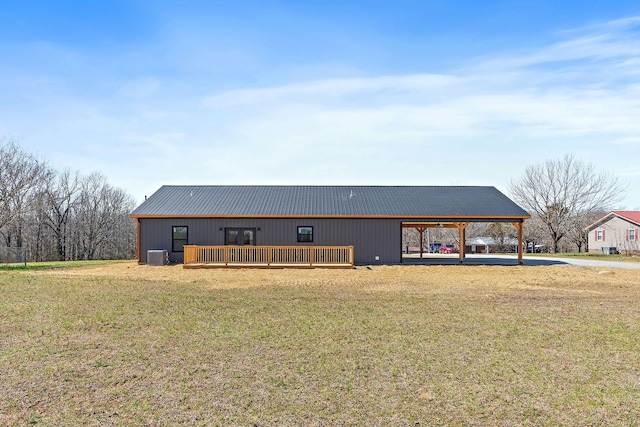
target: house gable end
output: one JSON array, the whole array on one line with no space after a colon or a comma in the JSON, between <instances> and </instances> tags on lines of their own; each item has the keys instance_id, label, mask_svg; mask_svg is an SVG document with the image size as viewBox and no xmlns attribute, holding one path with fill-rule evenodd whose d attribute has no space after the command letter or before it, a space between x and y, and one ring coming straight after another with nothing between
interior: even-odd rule
<instances>
[{"instance_id":1,"label":"house gable end","mask_svg":"<svg viewBox=\"0 0 640 427\"><path fill-rule=\"evenodd\" d=\"M590 232L598 228L603 226L614 218L618 218L627 222L636 227L640 227L640 211L611 211L593 223L588 226L583 230Z\"/></svg>"}]
</instances>

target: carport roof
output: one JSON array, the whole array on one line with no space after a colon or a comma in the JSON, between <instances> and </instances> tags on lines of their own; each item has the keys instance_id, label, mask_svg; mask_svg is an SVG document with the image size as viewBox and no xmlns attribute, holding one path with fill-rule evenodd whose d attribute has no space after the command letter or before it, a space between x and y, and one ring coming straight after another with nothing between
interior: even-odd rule
<instances>
[{"instance_id":1,"label":"carport roof","mask_svg":"<svg viewBox=\"0 0 640 427\"><path fill-rule=\"evenodd\" d=\"M163 186L134 210L131 216L135 218L174 217L295 217L317 218L327 217L434 219L465 219L522 220L530 217L528 213L494 187L486 186Z\"/></svg>"}]
</instances>

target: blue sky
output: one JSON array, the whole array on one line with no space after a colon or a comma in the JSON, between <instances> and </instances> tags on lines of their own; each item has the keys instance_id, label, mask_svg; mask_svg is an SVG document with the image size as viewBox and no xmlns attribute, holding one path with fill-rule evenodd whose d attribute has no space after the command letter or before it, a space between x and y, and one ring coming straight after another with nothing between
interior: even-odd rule
<instances>
[{"instance_id":1,"label":"blue sky","mask_svg":"<svg viewBox=\"0 0 640 427\"><path fill-rule=\"evenodd\" d=\"M493 185L507 194L509 182L518 178L526 166L569 153L619 177L631 186L619 208L640 209L640 48L640 2L632 1L475 0L441 1L86 1L0 1L0 138L17 140L25 150L47 159L53 167L103 172L112 184L129 191L139 203L163 184Z\"/></svg>"}]
</instances>

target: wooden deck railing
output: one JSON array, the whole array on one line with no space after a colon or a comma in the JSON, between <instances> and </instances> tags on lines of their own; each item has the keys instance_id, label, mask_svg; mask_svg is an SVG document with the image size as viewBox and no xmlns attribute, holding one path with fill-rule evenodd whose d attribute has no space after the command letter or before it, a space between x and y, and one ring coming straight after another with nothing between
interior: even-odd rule
<instances>
[{"instance_id":1,"label":"wooden deck railing","mask_svg":"<svg viewBox=\"0 0 640 427\"><path fill-rule=\"evenodd\" d=\"M354 266L354 255L353 246L210 246L184 245L184 268L238 267L270 267L274 268L291 267L327 267L350 268Z\"/></svg>"}]
</instances>

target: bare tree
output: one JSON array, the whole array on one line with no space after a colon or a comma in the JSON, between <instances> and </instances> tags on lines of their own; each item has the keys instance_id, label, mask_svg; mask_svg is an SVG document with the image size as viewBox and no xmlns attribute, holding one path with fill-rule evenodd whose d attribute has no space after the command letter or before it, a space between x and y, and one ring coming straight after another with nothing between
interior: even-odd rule
<instances>
[{"instance_id":1,"label":"bare tree","mask_svg":"<svg viewBox=\"0 0 640 427\"><path fill-rule=\"evenodd\" d=\"M597 172L593 165L577 160L571 155L565 155L562 159L546 161L526 168L522 177L518 181L510 183L510 192L513 198L524 208L541 219L545 226L549 235L553 252L558 252L558 243L567 233L571 226L570 219L582 215L587 215L598 210L607 209L620 202L626 190L626 186L615 176L604 172Z\"/></svg>"},{"instance_id":2,"label":"bare tree","mask_svg":"<svg viewBox=\"0 0 640 427\"><path fill-rule=\"evenodd\" d=\"M488 230L490 223L470 223L466 228L466 236L469 240L469 238L474 238L487 236Z\"/></svg>"},{"instance_id":3,"label":"bare tree","mask_svg":"<svg viewBox=\"0 0 640 427\"><path fill-rule=\"evenodd\" d=\"M414 228L402 228L402 249L407 253L409 253L409 248L417 247L418 243L418 231Z\"/></svg>"},{"instance_id":4,"label":"bare tree","mask_svg":"<svg viewBox=\"0 0 640 427\"><path fill-rule=\"evenodd\" d=\"M72 173L68 168L58 175L53 172L48 173L42 189L38 195L38 204L41 223L49 228L55 238L56 244L56 252L58 260L68 260L67 247L69 235L68 227L80 193L80 180L78 171Z\"/></svg>"},{"instance_id":5,"label":"bare tree","mask_svg":"<svg viewBox=\"0 0 640 427\"><path fill-rule=\"evenodd\" d=\"M21 246L25 248L29 260L57 260L108 258L131 258L135 255L136 235L136 224L128 215L136 205L132 197L120 189L110 186L105 177L98 172L82 178L79 173L66 170L60 173L50 168L43 162L22 150L16 142L0 140L0 232L1 246Z\"/></svg>"},{"instance_id":6,"label":"bare tree","mask_svg":"<svg viewBox=\"0 0 640 427\"><path fill-rule=\"evenodd\" d=\"M606 212L601 210L596 210L596 211L589 213L572 217L568 220L569 225L566 236L570 242L576 246L578 252L586 251L588 251L588 233L585 229L587 226L593 223L606 214Z\"/></svg>"},{"instance_id":7,"label":"bare tree","mask_svg":"<svg viewBox=\"0 0 640 427\"><path fill-rule=\"evenodd\" d=\"M78 251L77 257L81 259L95 259L99 251L104 249L104 245L114 238L114 234L118 227L118 221L122 219L122 214L128 214L132 208L132 198L122 190L109 185L104 175L96 172L83 179L77 205L75 219L75 227ZM133 221L128 219L132 226Z\"/></svg>"},{"instance_id":8,"label":"bare tree","mask_svg":"<svg viewBox=\"0 0 640 427\"><path fill-rule=\"evenodd\" d=\"M44 175L46 169L44 164L31 155L24 152L13 140L0 145L0 230L7 246L22 246L22 229L25 217L33 196L35 187Z\"/></svg>"},{"instance_id":9,"label":"bare tree","mask_svg":"<svg viewBox=\"0 0 640 427\"><path fill-rule=\"evenodd\" d=\"M541 245L548 244L546 226L537 215L534 214L531 219L527 220L523 225L523 242L526 248L534 254Z\"/></svg>"},{"instance_id":10,"label":"bare tree","mask_svg":"<svg viewBox=\"0 0 640 427\"><path fill-rule=\"evenodd\" d=\"M516 229L511 224L495 222L497 223L491 223L487 228L487 236L492 238L495 244L495 251L501 253L507 252L513 249L512 241L516 236Z\"/></svg>"}]
</instances>

